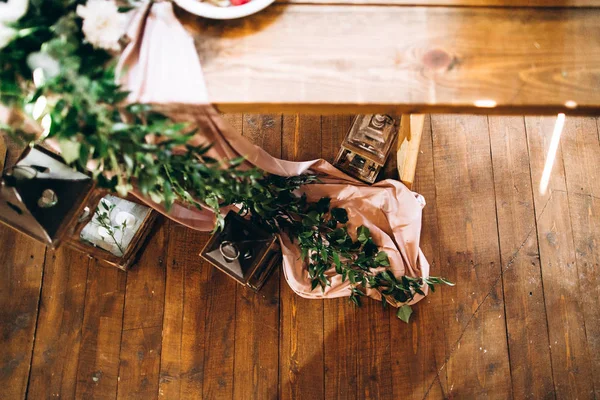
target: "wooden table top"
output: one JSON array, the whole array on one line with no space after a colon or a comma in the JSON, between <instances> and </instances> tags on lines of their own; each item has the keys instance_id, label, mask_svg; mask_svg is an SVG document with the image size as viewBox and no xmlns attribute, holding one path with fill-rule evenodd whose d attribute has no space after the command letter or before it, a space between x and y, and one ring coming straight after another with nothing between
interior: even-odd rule
<instances>
[{"instance_id":1,"label":"wooden table top","mask_svg":"<svg viewBox=\"0 0 600 400\"><path fill-rule=\"evenodd\" d=\"M181 10L176 13L194 33L211 100L224 112L310 112L327 113L379 111L384 112L441 112L554 114L560 112L575 114L600 114L600 5L600 0L376 0L327 0L327 4L318 4L321 0L295 0L276 3L258 14L235 21L212 21L192 16Z\"/></svg>"}]
</instances>

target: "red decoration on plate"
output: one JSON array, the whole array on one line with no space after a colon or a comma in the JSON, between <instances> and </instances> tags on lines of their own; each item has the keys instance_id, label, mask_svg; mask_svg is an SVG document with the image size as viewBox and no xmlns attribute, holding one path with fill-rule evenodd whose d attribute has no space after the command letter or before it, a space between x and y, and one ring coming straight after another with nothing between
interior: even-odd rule
<instances>
[{"instance_id":1,"label":"red decoration on plate","mask_svg":"<svg viewBox=\"0 0 600 400\"><path fill-rule=\"evenodd\" d=\"M230 0L231 5L233 6L237 6L245 4L249 2L251 0Z\"/></svg>"}]
</instances>

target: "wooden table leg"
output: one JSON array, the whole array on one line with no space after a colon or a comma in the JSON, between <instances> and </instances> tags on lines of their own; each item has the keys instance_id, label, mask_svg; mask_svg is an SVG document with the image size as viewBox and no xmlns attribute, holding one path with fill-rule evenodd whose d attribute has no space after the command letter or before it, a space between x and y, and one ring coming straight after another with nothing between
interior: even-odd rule
<instances>
[{"instance_id":1,"label":"wooden table leg","mask_svg":"<svg viewBox=\"0 0 600 400\"><path fill-rule=\"evenodd\" d=\"M425 114L403 114L401 117L400 127L397 145L397 167L400 181L402 182L410 189L414 181L418 157L420 150L420 144L423 130Z\"/></svg>"}]
</instances>

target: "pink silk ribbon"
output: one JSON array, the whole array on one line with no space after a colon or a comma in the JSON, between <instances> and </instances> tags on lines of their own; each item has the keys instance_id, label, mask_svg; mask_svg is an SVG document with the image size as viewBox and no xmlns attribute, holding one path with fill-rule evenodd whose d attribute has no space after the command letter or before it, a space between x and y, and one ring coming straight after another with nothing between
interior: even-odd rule
<instances>
[{"instance_id":1,"label":"pink silk ribbon","mask_svg":"<svg viewBox=\"0 0 600 400\"><path fill-rule=\"evenodd\" d=\"M419 247L422 210L425 204L424 199L396 180L385 180L370 186L353 179L322 159L303 162L291 162L275 158L259 147L254 145L229 127L210 103L193 39L176 17L170 2L146 3L132 19L128 32L131 41L121 56L118 67L119 84L131 92L128 101L153 104L174 119L192 123L200 129L193 140L196 144L213 143L212 156L218 158L233 158L241 155L247 159L244 167L255 166L269 173L285 176L292 176L308 173L319 174L322 183L305 185L302 189L310 201L317 201L323 197L330 197L332 207L344 207L349 213L348 231L356 239L356 229L363 224L370 229L374 242L389 255L391 272L396 276L427 277L429 273L429 264ZM292 290L300 296L308 298L330 298L350 296L350 282L343 282L333 269L327 272L332 284L323 291L319 289L311 290L311 284L306 267L300 259L300 250L286 234L280 234L280 241L282 246L284 275ZM138 193L140 199L173 220L194 229L208 231L213 229L215 220L211 210L198 210L177 202L170 212ZM370 297L381 299L380 291L371 289L366 292ZM412 304L424 297L417 294Z\"/></svg>"}]
</instances>

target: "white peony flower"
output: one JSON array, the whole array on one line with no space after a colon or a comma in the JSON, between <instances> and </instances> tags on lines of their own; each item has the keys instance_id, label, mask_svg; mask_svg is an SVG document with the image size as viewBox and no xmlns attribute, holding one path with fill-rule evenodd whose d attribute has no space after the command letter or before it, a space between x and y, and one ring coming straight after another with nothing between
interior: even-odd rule
<instances>
[{"instance_id":1,"label":"white peony flower","mask_svg":"<svg viewBox=\"0 0 600 400\"><path fill-rule=\"evenodd\" d=\"M0 23L8 23L17 21L27 12L29 0L8 0L5 2L0 2Z\"/></svg>"},{"instance_id":2,"label":"white peony flower","mask_svg":"<svg viewBox=\"0 0 600 400\"><path fill-rule=\"evenodd\" d=\"M0 50L7 46L13 39L16 36L17 32L15 29L6 26L0 22Z\"/></svg>"},{"instance_id":3,"label":"white peony flower","mask_svg":"<svg viewBox=\"0 0 600 400\"><path fill-rule=\"evenodd\" d=\"M112 0L88 0L85 6L79 5L77 8L77 13L83 20L83 32L88 42L97 48L114 51L120 51L119 40L126 30L127 17L123 14L119 13L117 5Z\"/></svg>"},{"instance_id":4,"label":"white peony flower","mask_svg":"<svg viewBox=\"0 0 600 400\"><path fill-rule=\"evenodd\" d=\"M40 84L41 85L45 79L50 79L56 76L60 73L60 66L59 62L48 54L44 52L33 52L28 55L26 62L30 69L35 72L38 69L42 71L43 73Z\"/></svg>"}]
</instances>

